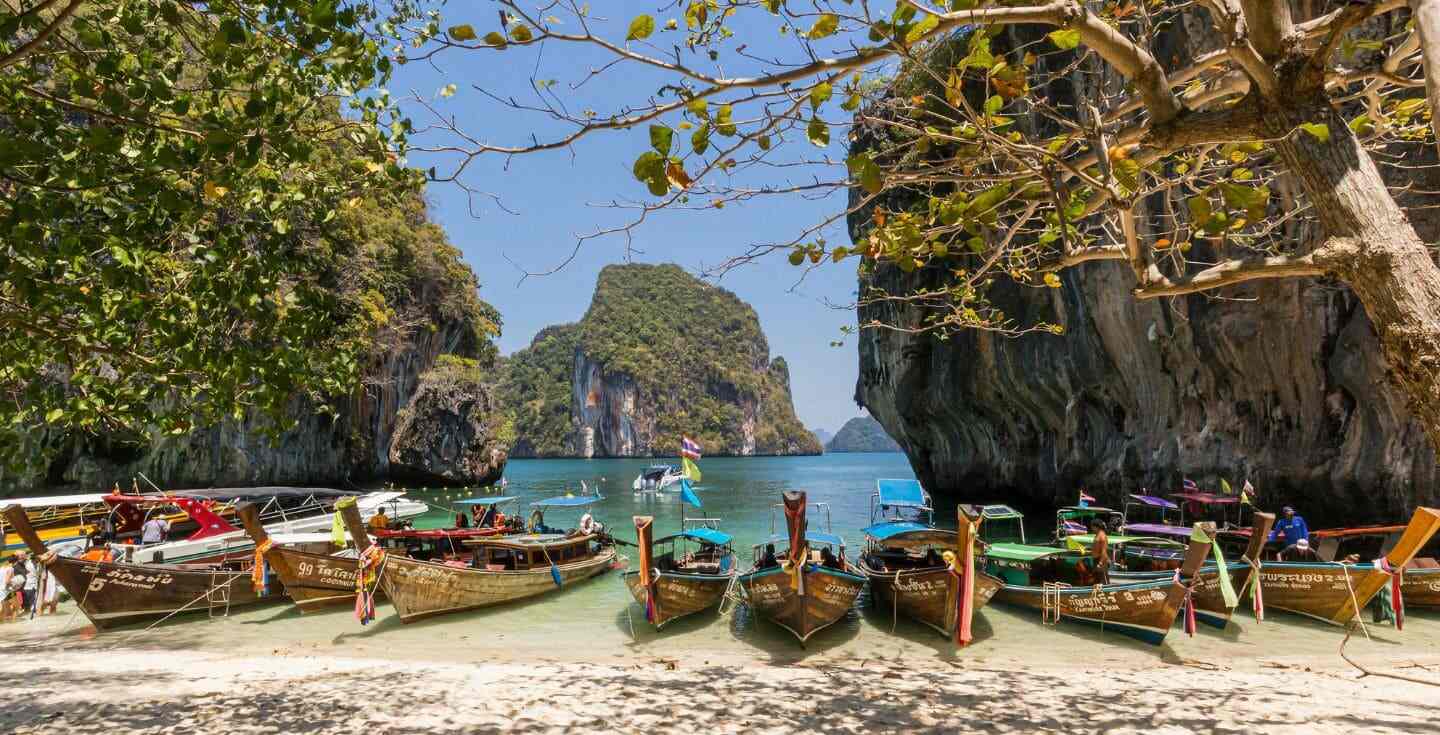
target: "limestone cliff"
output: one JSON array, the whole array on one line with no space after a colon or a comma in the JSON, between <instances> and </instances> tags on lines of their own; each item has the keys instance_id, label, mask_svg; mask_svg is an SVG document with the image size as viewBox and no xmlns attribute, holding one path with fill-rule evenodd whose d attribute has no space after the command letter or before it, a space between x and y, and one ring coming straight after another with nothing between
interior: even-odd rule
<instances>
[{"instance_id":1,"label":"limestone cliff","mask_svg":"<svg viewBox=\"0 0 1440 735\"><path fill-rule=\"evenodd\" d=\"M900 452L901 448L885 431L884 427L871 416L861 416L849 419L826 445L826 451L833 453L866 452Z\"/></svg>"},{"instance_id":2,"label":"limestone cliff","mask_svg":"<svg viewBox=\"0 0 1440 735\"><path fill-rule=\"evenodd\" d=\"M476 361L442 354L435 368L424 374L412 401L398 416L389 452L390 475L424 482L464 485L491 485L500 479L507 457L501 436L503 422L486 375Z\"/></svg>"},{"instance_id":3,"label":"limestone cliff","mask_svg":"<svg viewBox=\"0 0 1440 735\"><path fill-rule=\"evenodd\" d=\"M361 207L345 225L347 256L326 276L340 288L354 289L378 326L368 337L368 358L351 393L319 406L296 398L291 414L297 424L277 434L268 422L249 416L177 436L166 436L147 442L124 437L46 436L35 439L38 470L0 476L0 488L13 493L40 493L57 486L96 492L117 483L128 488L140 472L162 487L316 484L339 485L390 476L397 417L414 399L424 376L442 355L457 355L491 366L496 358L491 338L499 332L499 314L477 296L478 280L437 226L429 222L418 196L406 206L382 209ZM479 447L467 443L483 462L503 466L504 443L492 436Z\"/></svg>"},{"instance_id":4,"label":"limestone cliff","mask_svg":"<svg viewBox=\"0 0 1440 735\"><path fill-rule=\"evenodd\" d=\"M1226 290L1223 300L1206 294L1142 303L1130 297L1135 278L1122 263L1091 263L1063 272L1061 289L1035 289L1000 282L990 294L997 306L1021 324L1050 321L1064 326L1064 336L1034 333L1014 339L970 331L946 340L889 330L863 330L858 341L860 372L855 396L902 446L919 478L936 494L966 500L1043 505L1071 500L1082 485L1109 503L1142 488L1171 493L1187 477L1213 489L1222 477L1237 486L1247 479L1260 489L1261 504L1273 508L1286 501L1304 507L1313 524L1403 519L1415 504L1440 502L1440 469L1423 432L1411 421L1401 395L1388 384L1374 329L1354 297L1335 282L1311 279L1254 283ZM941 268L902 273L897 267L861 268L861 284L897 294L937 285L949 275ZM861 308L858 319L919 326L924 314L893 302ZM1186 35L1187 23L1166 31L1166 58L1192 59L1200 46ZM1424 238L1440 235L1432 214L1414 213ZM863 150L882 132L862 130L853 146ZM863 236L864 215L851 217L852 238Z\"/></svg>"},{"instance_id":5,"label":"limestone cliff","mask_svg":"<svg viewBox=\"0 0 1440 735\"><path fill-rule=\"evenodd\" d=\"M511 456L675 456L682 432L696 438L710 455L818 454L822 448L794 415L787 366L782 358L772 359L754 310L729 292L695 279L676 266L625 265L602 269L591 306L580 323L542 330L530 347L506 359L503 397L516 439Z\"/></svg>"}]
</instances>

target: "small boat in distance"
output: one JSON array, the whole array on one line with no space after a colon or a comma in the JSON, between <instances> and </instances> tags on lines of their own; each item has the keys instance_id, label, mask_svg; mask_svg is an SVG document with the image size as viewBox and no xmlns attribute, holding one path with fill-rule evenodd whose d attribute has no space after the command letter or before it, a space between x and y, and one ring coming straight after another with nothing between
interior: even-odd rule
<instances>
[{"instance_id":1,"label":"small boat in distance","mask_svg":"<svg viewBox=\"0 0 1440 735\"><path fill-rule=\"evenodd\" d=\"M716 519L682 519L681 533L652 540L653 516L635 516L639 555L639 569L624 572L622 578L634 599L645 608L647 621L659 629L673 620L714 607L721 602L737 572L731 536L718 530Z\"/></svg>"},{"instance_id":2,"label":"small boat in distance","mask_svg":"<svg viewBox=\"0 0 1440 735\"><path fill-rule=\"evenodd\" d=\"M845 540L829 531L828 506L817 504L827 510L827 531L823 532L808 531L806 493L786 490L783 494L783 508L787 529L786 535L775 535L772 515L772 537L754 547L752 569L740 577L739 582L747 604L754 613L777 624L794 634L803 645L812 635L836 622L851 610L867 579L845 559ZM773 548L778 543L787 544L781 559Z\"/></svg>"},{"instance_id":3,"label":"small boat in distance","mask_svg":"<svg viewBox=\"0 0 1440 735\"><path fill-rule=\"evenodd\" d=\"M957 512L957 532L934 527L931 499L917 480L880 479L871 498L871 525L862 530L868 542L856 565L869 580L872 600L880 610L888 610L895 619L902 614L926 625L964 646L970 642L966 616L984 607L1003 585L1003 581L976 568L973 544L977 523L961 507Z\"/></svg>"},{"instance_id":4,"label":"small boat in distance","mask_svg":"<svg viewBox=\"0 0 1440 735\"><path fill-rule=\"evenodd\" d=\"M648 467L637 476L632 485L634 492L660 492L679 482L685 475L679 467L668 464L656 464Z\"/></svg>"},{"instance_id":5,"label":"small boat in distance","mask_svg":"<svg viewBox=\"0 0 1440 735\"><path fill-rule=\"evenodd\" d=\"M360 553L357 575L373 575L404 624L443 614L466 611L544 594L604 572L615 563L616 550L603 533L575 531L559 532L544 525L544 509L554 507L581 507L604 499L598 496L564 496L531 503L535 510L529 534L467 539L463 544L471 552L468 560L425 560L408 557L399 549L374 548L353 502L344 501L337 507Z\"/></svg>"}]
</instances>

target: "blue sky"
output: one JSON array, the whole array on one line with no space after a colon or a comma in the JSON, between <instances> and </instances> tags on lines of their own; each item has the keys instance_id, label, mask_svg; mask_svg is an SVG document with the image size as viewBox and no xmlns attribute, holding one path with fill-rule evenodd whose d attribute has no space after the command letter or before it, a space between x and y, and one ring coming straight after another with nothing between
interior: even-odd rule
<instances>
[{"instance_id":1,"label":"blue sky","mask_svg":"<svg viewBox=\"0 0 1440 735\"><path fill-rule=\"evenodd\" d=\"M580 141L569 150L505 158L492 155L479 158L467 169L466 184L498 195L508 213L484 196L471 199L456 185L431 184L428 194L433 215L481 278L481 295L500 309L505 321L500 347L506 355L527 345L539 328L580 319L589 303L599 269L628 257L623 236L587 242L574 261L555 274L524 279L518 266L534 271L547 270L568 258L580 234L622 221L623 212L594 205L618 198L650 199L643 186L632 178L631 163L649 145L646 127L635 130L601 133ZM568 107L611 110L621 98L641 102L667 79L632 69L599 77L574 90L567 86L603 58L576 47L552 44L542 50L539 64L534 49L464 52L442 57L435 65L413 62L402 67L388 88L397 99L411 93L424 96L468 134L492 144L523 145L534 135L545 140L566 129L540 115L510 110L472 88L473 84L528 104L538 99L529 79L559 79L556 89ZM861 412L852 401L858 364L853 337L837 348L841 326L854 324L855 313L826 304L850 304L856 291L854 261L817 269L791 291L800 273L780 255L730 273L718 283L754 306L770 343L772 357L783 354L790 366L796 411L807 426L833 430ZM842 194L816 201L787 197L716 210L662 213L634 231L632 259L639 262L674 262L693 272L741 252L751 243L785 240L845 206ZM450 4L445 25L469 21L480 35L496 28L494 5L476 3L473 10ZM843 177L844 131L835 129L830 148L822 152L801 138L788 143L798 156L827 155L836 162L827 175ZM766 38L779 37L769 17L757 19L749 43L762 31ZM423 167L454 161L443 156L414 154L409 163ZM760 68L721 56L728 74L750 73ZM415 138L420 143L455 142L449 133L426 133ZM826 110L828 120L844 120L838 97ZM418 126L429 117L421 107L408 108ZM459 88L452 97L442 98L438 91L452 82ZM669 46L679 35L657 33L655 39ZM825 233L834 241L846 240L843 230Z\"/></svg>"}]
</instances>

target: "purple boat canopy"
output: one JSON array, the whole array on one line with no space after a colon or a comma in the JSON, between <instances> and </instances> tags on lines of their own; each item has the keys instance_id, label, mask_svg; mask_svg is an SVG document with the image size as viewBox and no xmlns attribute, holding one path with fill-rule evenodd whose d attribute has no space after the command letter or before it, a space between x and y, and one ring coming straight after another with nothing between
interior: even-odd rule
<instances>
[{"instance_id":1,"label":"purple boat canopy","mask_svg":"<svg viewBox=\"0 0 1440 735\"><path fill-rule=\"evenodd\" d=\"M1189 538L1192 532L1190 528L1176 525L1141 523L1135 523L1125 525L1124 531L1129 534L1143 534L1157 536L1164 536Z\"/></svg>"},{"instance_id":2,"label":"purple boat canopy","mask_svg":"<svg viewBox=\"0 0 1440 735\"><path fill-rule=\"evenodd\" d=\"M1171 501L1163 498L1149 495L1131 494L1130 497L1140 503L1150 506L1174 510L1178 509L1178 505Z\"/></svg>"}]
</instances>

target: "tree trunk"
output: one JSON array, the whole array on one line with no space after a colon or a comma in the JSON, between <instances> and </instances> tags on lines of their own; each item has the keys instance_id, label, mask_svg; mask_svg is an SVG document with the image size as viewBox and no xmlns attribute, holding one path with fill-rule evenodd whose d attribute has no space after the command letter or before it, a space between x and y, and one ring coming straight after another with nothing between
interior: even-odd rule
<instances>
[{"instance_id":1,"label":"tree trunk","mask_svg":"<svg viewBox=\"0 0 1440 735\"><path fill-rule=\"evenodd\" d=\"M1308 195L1328 239L1315 251L1316 261L1353 289L1377 330L1392 380L1403 389L1415 418L1428 435L1433 448L1440 453L1440 271L1410 221L1389 192L1375 164L1341 116L1322 98L1308 104L1293 104L1284 109L1267 110L1267 134L1277 140L1277 152ZM1299 123L1324 122L1328 127L1328 141L1297 128Z\"/></svg>"}]
</instances>

